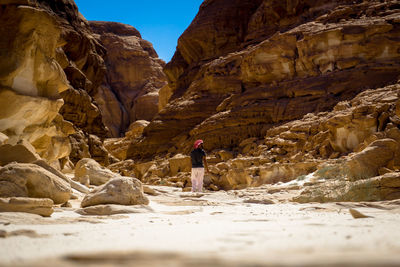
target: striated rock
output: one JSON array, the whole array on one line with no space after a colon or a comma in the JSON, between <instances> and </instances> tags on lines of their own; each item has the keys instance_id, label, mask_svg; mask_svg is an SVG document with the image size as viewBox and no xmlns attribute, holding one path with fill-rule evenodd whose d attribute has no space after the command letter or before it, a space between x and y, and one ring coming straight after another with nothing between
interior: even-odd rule
<instances>
[{"instance_id":1,"label":"striated rock","mask_svg":"<svg viewBox=\"0 0 400 267\"><path fill-rule=\"evenodd\" d=\"M97 188L90 193L86 195L81 204L83 208L90 206L98 205L103 204L110 204L133 205L140 205L142 204L147 205L150 201L144 196L143 191L142 183L135 178L127 177L118 177L111 180L105 184Z\"/></svg>"},{"instance_id":2,"label":"striated rock","mask_svg":"<svg viewBox=\"0 0 400 267\"><path fill-rule=\"evenodd\" d=\"M55 204L64 203L69 200L71 193L71 185L65 181L60 177L57 176L43 168L35 164L23 163L10 163L0 169L0 181L4 187L2 185L1 193L1 197L22 197L45 198L49 198L53 200Z\"/></svg>"},{"instance_id":3,"label":"striated rock","mask_svg":"<svg viewBox=\"0 0 400 267\"><path fill-rule=\"evenodd\" d=\"M0 212L21 212L37 214L46 217L50 217L53 212L53 204L54 204L52 200L48 198L38 198L16 197L12 197L8 198L0 198Z\"/></svg>"},{"instance_id":4,"label":"striated rock","mask_svg":"<svg viewBox=\"0 0 400 267\"><path fill-rule=\"evenodd\" d=\"M137 120L151 120L158 112L158 93L159 89L166 85L166 78L162 70L165 63L159 59L157 54L153 48L151 43L142 39L140 33L133 27L129 25L113 22L90 21L90 26L99 41L107 50L107 57L104 59L107 67L107 84L104 85L102 94L108 96L114 103L117 98L122 106L118 108L116 104L110 105L109 102L101 104L105 121L107 126L113 128L115 134L117 126L115 122L119 123L119 129L117 136L127 130L127 126ZM118 116L115 117L108 117L114 114ZM97 95L96 99L101 98Z\"/></svg>"},{"instance_id":5,"label":"striated rock","mask_svg":"<svg viewBox=\"0 0 400 267\"><path fill-rule=\"evenodd\" d=\"M205 140L205 149L210 150L223 148L233 150L244 140L251 137L261 138L273 126L301 118L308 113L317 113L331 110L338 102L351 99L365 89L383 87L397 82L399 75L399 43L395 41L399 33L397 23L399 13L392 1L382 3L376 0L357 3L353 1L291 1L287 3L279 1L230 1L218 0L204 2L193 22L180 38L175 56L164 70L173 93L168 103L144 131L142 139L133 142L128 152L128 159L150 158L155 154L166 153L187 153L191 143L198 138ZM342 137L352 130L346 127L336 133L337 141L343 152L357 146L358 139L363 139L373 131L374 120L370 117L358 123L364 128L364 135L356 136L344 144ZM322 144L319 151L329 157L335 144ZM293 149L295 142L286 142L287 149ZM245 152L254 150L249 146ZM347 13L340 10L352 10Z\"/></svg>"},{"instance_id":6,"label":"striated rock","mask_svg":"<svg viewBox=\"0 0 400 267\"><path fill-rule=\"evenodd\" d=\"M108 169L102 166L94 160L88 158L84 158L77 163L75 167L75 180L79 181L83 185L89 186L89 184L94 185L101 185L107 183L111 179L119 176Z\"/></svg>"}]
</instances>

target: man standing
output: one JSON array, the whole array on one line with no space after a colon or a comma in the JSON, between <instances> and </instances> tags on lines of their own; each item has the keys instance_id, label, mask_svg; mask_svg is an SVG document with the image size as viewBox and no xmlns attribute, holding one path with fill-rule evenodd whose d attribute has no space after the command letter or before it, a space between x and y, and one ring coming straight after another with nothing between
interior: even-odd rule
<instances>
[{"instance_id":1,"label":"man standing","mask_svg":"<svg viewBox=\"0 0 400 267\"><path fill-rule=\"evenodd\" d=\"M194 148L191 153L192 168L191 175L192 188L192 192L202 192L203 185L203 181L205 169L206 169L207 173L209 172L207 163L206 158L206 154L203 148L203 140L196 140L194 143Z\"/></svg>"}]
</instances>

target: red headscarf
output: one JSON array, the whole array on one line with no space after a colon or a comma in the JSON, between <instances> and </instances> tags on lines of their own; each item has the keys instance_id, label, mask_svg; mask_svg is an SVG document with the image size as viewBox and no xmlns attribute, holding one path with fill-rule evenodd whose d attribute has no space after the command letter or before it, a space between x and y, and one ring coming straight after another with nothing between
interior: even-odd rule
<instances>
[{"instance_id":1,"label":"red headscarf","mask_svg":"<svg viewBox=\"0 0 400 267\"><path fill-rule=\"evenodd\" d=\"M200 140L196 140L194 143L194 148L197 149L202 143L203 145L203 140L199 139Z\"/></svg>"}]
</instances>

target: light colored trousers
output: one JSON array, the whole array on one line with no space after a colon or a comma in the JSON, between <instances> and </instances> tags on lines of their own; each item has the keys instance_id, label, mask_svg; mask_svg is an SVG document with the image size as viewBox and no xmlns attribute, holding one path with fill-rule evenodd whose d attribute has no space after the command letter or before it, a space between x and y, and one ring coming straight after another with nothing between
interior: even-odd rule
<instances>
[{"instance_id":1,"label":"light colored trousers","mask_svg":"<svg viewBox=\"0 0 400 267\"><path fill-rule=\"evenodd\" d=\"M192 168L191 175L192 188L192 192L202 192L203 186L203 181L205 170L204 168Z\"/></svg>"}]
</instances>

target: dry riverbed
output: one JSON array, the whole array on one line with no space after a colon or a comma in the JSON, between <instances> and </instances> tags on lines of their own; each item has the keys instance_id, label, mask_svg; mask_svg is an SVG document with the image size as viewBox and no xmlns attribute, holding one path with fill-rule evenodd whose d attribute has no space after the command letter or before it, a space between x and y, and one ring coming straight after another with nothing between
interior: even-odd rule
<instances>
[{"instance_id":1,"label":"dry riverbed","mask_svg":"<svg viewBox=\"0 0 400 267\"><path fill-rule=\"evenodd\" d=\"M103 216L82 216L74 211L79 208L79 200L71 201L72 207L57 209L49 219L35 215L19 213L0 213L0 265L5 266L263 266L321 266L400 266L400 232L399 228L400 208L400 201L394 201L367 203L318 203L298 204L285 201L291 192L278 192L269 195L266 187L224 192L190 193L183 193L180 189L167 187L152 187L159 195L149 197L151 204L147 207L135 207L132 213ZM354 218L350 213L351 208L366 216L366 218Z\"/></svg>"}]
</instances>

